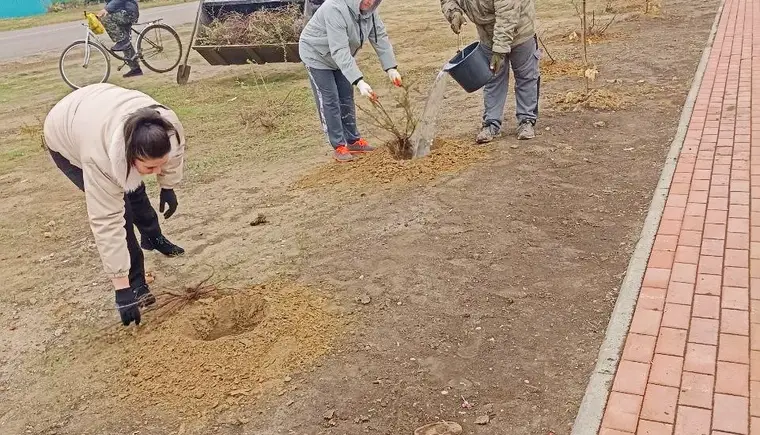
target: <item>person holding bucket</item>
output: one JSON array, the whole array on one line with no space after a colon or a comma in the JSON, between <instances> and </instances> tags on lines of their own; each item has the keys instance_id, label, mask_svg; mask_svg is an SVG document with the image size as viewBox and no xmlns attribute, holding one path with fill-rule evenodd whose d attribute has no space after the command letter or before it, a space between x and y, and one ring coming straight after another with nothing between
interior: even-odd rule
<instances>
[{"instance_id":1,"label":"person holding bucket","mask_svg":"<svg viewBox=\"0 0 760 435\"><path fill-rule=\"evenodd\" d=\"M375 149L361 137L357 127L352 85L356 87L363 96L375 101L377 97L360 70L355 59L357 53L368 40L378 55L382 67L395 86L402 86L402 78L398 71L394 52L384 25L378 14L377 9L382 0L325 0L314 13L301 33L299 41L299 54L307 69L322 126L334 151L333 156L338 162L349 162L354 159L353 154L369 152Z\"/></svg>"},{"instance_id":2,"label":"person holding bucket","mask_svg":"<svg viewBox=\"0 0 760 435\"><path fill-rule=\"evenodd\" d=\"M123 325L140 324L140 306L154 304L155 300L146 282L143 253L134 233L134 224L142 231L147 227L153 227L162 241L178 249L161 235L157 217L146 194L143 176L155 174L160 186L160 209L166 219L175 212L178 204L173 188L182 179L185 141L183 127L176 114L144 93L108 84L93 84L74 91L62 99L50 110L44 122L43 135L44 144L56 165L73 184L84 193L89 223L106 273L111 280L115 291L115 303Z\"/></svg>"},{"instance_id":3,"label":"person holding bucket","mask_svg":"<svg viewBox=\"0 0 760 435\"><path fill-rule=\"evenodd\" d=\"M515 77L515 89L517 128L517 138L522 140L535 138L534 127L537 121L540 80L539 65L540 53L535 28L535 0L441 0L442 12L450 24L453 32L459 34L467 16L476 26L480 41L480 48L490 60L490 68L494 75L484 86L484 109L482 128L475 140L479 143L488 143L501 134L508 87L509 71L506 63L510 65Z\"/></svg>"}]
</instances>

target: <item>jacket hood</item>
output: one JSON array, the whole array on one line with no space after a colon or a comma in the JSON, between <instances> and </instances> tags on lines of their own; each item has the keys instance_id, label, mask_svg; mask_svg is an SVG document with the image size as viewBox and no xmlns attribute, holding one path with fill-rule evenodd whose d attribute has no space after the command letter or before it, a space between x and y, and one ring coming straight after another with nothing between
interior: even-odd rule
<instances>
[{"instance_id":1,"label":"jacket hood","mask_svg":"<svg viewBox=\"0 0 760 435\"><path fill-rule=\"evenodd\" d=\"M371 15L379 6L382 0L374 0L372 5L369 10L362 11L360 7L363 0L344 0L353 14L357 17L361 15L366 17Z\"/></svg>"}]
</instances>

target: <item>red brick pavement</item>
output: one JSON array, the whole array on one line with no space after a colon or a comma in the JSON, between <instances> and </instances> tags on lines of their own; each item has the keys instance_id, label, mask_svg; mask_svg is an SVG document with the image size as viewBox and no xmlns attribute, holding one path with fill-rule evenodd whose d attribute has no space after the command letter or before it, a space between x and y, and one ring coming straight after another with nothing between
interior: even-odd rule
<instances>
[{"instance_id":1,"label":"red brick pavement","mask_svg":"<svg viewBox=\"0 0 760 435\"><path fill-rule=\"evenodd\" d=\"M681 435L760 434L760 104L752 106L752 94L760 89L760 0L726 0L711 53L672 182L622 356L607 404L599 434L676 434ZM755 64L759 74L752 76Z\"/></svg>"}]
</instances>

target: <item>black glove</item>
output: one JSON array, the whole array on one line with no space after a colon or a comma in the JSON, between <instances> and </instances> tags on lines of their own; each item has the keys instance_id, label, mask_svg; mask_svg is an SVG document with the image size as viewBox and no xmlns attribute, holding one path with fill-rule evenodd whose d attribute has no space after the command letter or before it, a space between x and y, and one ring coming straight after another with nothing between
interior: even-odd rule
<instances>
[{"instance_id":1,"label":"black glove","mask_svg":"<svg viewBox=\"0 0 760 435\"><path fill-rule=\"evenodd\" d=\"M154 295L150 292L150 288L147 284L143 284L133 290L135 297L138 302L139 307L143 308L151 305L155 303L156 299Z\"/></svg>"},{"instance_id":2,"label":"black glove","mask_svg":"<svg viewBox=\"0 0 760 435\"><path fill-rule=\"evenodd\" d=\"M172 189L164 189L162 188L160 192L160 206L159 211L163 213L165 218L167 219L173 215L177 208L178 204L176 195ZM168 204L168 208L164 214L165 208Z\"/></svg>"},{"instance_id":3,"label":"black glove","mask_svg":"<svg viewBox=\"0 0 760 435\"><path fill-rule=\"evenodd\" d=\"M128 326L133 320L137 326L139 325L141 320L141 314L138 306L138 302L135 294L131 288L126 288L124 289L116 290L115 294L116 306L124 326Z\"/></svg>"}]
</instances>

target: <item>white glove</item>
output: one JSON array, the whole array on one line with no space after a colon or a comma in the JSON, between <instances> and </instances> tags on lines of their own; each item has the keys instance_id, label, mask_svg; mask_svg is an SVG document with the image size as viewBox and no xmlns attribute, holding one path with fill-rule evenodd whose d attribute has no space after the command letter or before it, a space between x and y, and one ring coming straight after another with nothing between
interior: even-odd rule
<instances>
[{"instance_id":1,"label":"white glove","mask_svg":"<svg viewBox=\"0 0 760 435\"><path fill-rule=\"evenodd\" d=\"M402 78L400 73L394 68L392 68L387 71L387 73L392 83L397 87L401 87L402 85Z\"/></svg>"},{"instance_id":2,"label":"white glove","mask_svg":"<svg viewBox=\"0 0 760 435\"><path fill-rule=\"evenodd\" d=\"M365 82L364 80L360 80L357 84L357 88L358 88L362 96L366 97L372 101L376 101L377 100L377 96L370 86L370 85Z\"/></svg>"}]
</instances>

